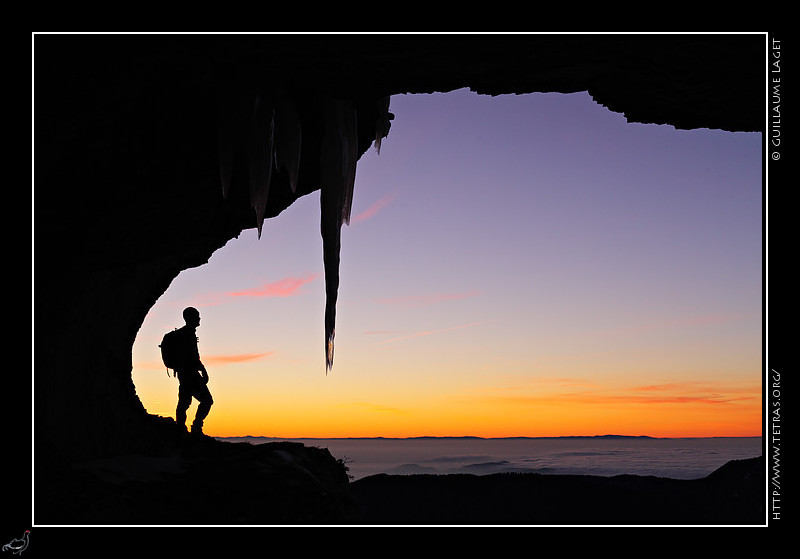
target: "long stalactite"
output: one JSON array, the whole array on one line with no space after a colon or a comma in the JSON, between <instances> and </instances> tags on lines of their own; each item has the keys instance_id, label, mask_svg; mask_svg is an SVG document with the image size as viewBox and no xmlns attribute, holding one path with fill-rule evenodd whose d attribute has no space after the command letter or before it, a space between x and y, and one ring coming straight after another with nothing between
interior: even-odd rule
<instances>
[{"instance_id":1,"label":"long stalactite","mask_svg":"<svg viewBox=\"0 0 800 559\"><path fill-rule=\"evenodd\" d=\"M343 223L349 224L358 155L357 115L354 103L348 100L329 100L326 104L324 112L325 130L322 146L321 161L321 190L320 195L321 217L321 233L323 241L323 253L326 289L325 328L325 354L326 372L333 367L336 308L338 294L341 239L341 227Z\"/></svg>"},{"instance_id":2,"label":"long stalactite","mask_svg":"<svg viewBox=\"0 0 800 559\"><path fill-rule=\"evenodd\" d=\"M223 196L228 198L233 180L234 159L240 148L247 160L250 204L254 212L259 239L262 232L273 174L285 168L292 193L297 192L301 153L309 157L308 151L303 149L303 133L297 108L282 86L269 91L260 91L247 88L238 91L228 90L219 92L219 154L220 176ZM345 98L327 98L321 101L321 114L324 130L319 152L320 232L322 237L326 300L324 318L324 342L326 375L333 367L336 312L339 284L341 226L350 222L357 163L359 158L358 107L354 100ZM375 118L374 136L370 139L379 154L382 140L388 135L390 125L389 96L376 100L370 116Z\"/></svg>"}]
</instances>

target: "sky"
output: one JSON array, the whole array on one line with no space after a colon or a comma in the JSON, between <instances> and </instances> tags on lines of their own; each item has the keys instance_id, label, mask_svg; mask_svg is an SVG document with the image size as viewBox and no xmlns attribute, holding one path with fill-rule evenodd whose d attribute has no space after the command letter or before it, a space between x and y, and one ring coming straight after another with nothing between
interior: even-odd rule
<instances>
[{"instance_id":1,"label":"sky","mask_svg":"<svg viewBox=\"0 0 800 559\"><path fill-rule=\"evenodd\" d=\"M394 96L391 100L392 127L379 152L371 148L358 163L351 223L343 227L334 368L326 374L324 352L324 287L318 192L301 198L280 215L265 222L260 240L255 229L247 230L212 255L207 265L183 271L148 313L133 347L133 380L142 403L150 413L174 418L178 384L160 361L158 344L165 331L182 326L181 309L194 305L200 312L199 347L215 402L203 428L208 435L298 438L451 436L571 436L613 434L664 437L755 436L762 435L762 134L676 129L671 126L636 124L594 102L587 93L484 96L460 90L448 93Z\"/></svg>"}]
</instances>

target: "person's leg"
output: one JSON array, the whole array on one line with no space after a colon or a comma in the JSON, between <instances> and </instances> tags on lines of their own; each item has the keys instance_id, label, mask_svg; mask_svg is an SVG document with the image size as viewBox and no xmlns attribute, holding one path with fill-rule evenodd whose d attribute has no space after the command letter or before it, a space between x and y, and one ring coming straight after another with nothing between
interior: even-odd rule
<instances>
[{"instance_id":1,"label":"person's leg","mask_svg":"<svg viewBox=\"0 0 800 559\"><path fill-rule=\"evenodd\" d=\"M185 431L186 427L187 411L191 404L192 396L192 392L187 385L189 383L181 382L179 386L178 397L178 401L176 411L176 424Z\"/></svg>"},{"instance_id":2,"label":"person's leg","mask_svg":"<svg viewBox=\"0 0 800 559\"><path fill-rule=\"evenodd\" d=\"M193 395L199 402L199 403L191 429L192 433L202 434L202 431L204 420L208 414L213 403L213 399L209 390L206 384L201 382L196 388Z\"/></svg>"}]
</instances>

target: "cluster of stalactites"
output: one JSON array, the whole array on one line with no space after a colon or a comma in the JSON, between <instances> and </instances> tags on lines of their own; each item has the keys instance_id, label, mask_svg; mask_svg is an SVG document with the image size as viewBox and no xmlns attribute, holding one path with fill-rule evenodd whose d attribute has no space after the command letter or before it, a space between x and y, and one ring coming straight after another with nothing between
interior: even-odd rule
<instances>
[{"instance_id":1,"label":"cluster of stalactites","mask_svg":"<svg viewBox=\"0 0 800 559\"><path fill-rule=\"evenodd\" d=\"M282 168L286 169L292 191L296 193L302 143L302 130L297 110L289 96L280 90L276 95L253 92L235 97L229 94L222 95L220 110L220 168L223 196L227 197L231 187L233 162L237 144L243 143L248 166L250 201L255 213L259 239L265 216L272 173ZM358 156L357 109L354 101L347 99L326 99L323 103L324 132L320 155L321 170L320 183L321 227L326 293L325 320L325 351L326 373L333 367L336 308L339 280L339 261L342 223L349 224ZM377 101L374 145L379 154L382 139L389 134L389 96Z\"/></svg>"},{"instance_id":2,"label":"cluster of stalactites","mask_svg":"<svg viewBox=\"0 0 800 559\"><path fill-rule=\"evenodd\" d=\"M223 197L227 197L231 187L234 158L238 147L241 146L246 157L248 170L250 202L255 213L259 239L266 211L272 173L281 168L286 169L292 191L296 192L302 141L301 126L299 116L291 99L283 91L273 94L250 91L237 96L231 93L223 94L220 100L219 137L220 171Z\"/></svg>"}]
</instances>

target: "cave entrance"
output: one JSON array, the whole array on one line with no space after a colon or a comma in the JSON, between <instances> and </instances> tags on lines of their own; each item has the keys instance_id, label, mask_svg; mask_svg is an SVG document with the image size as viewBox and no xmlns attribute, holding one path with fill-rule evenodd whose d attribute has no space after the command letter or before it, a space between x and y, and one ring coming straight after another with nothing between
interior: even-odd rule
<instances>
[{"instance_id":1,"label":"cave entrance","mask_svg":"<svg viewBox=\"0 0 800 559\"><path fill-rule=\"evenodd\" d=\"M145 318L133 348L133 377L138 396L150 414L174 417L177 381L167 377L157 349L162 334L182 325L181 310L189 304L201 310L200 350L210 374L215 403L204 430L212 436L330 437L454 435L494 436L595 434L600 431L682 436L760 433L762 208L761 135L634 124L596 104L587 93L484 96L461 90L445 94L393 96L390 109L396 116L379 155L371 149L358 162L351 226L343 228L336 365L326 376L322 352L324 301L318 192L301 198L279 216L265 222L261 239L250 229L215 253L206 265L182 272ZM670 431L658 412L643 420L642 404L657 412L670 401L687 421ZM709 412L714 396L740 395L729 410Z\"/></svg>"}]
</instances>

